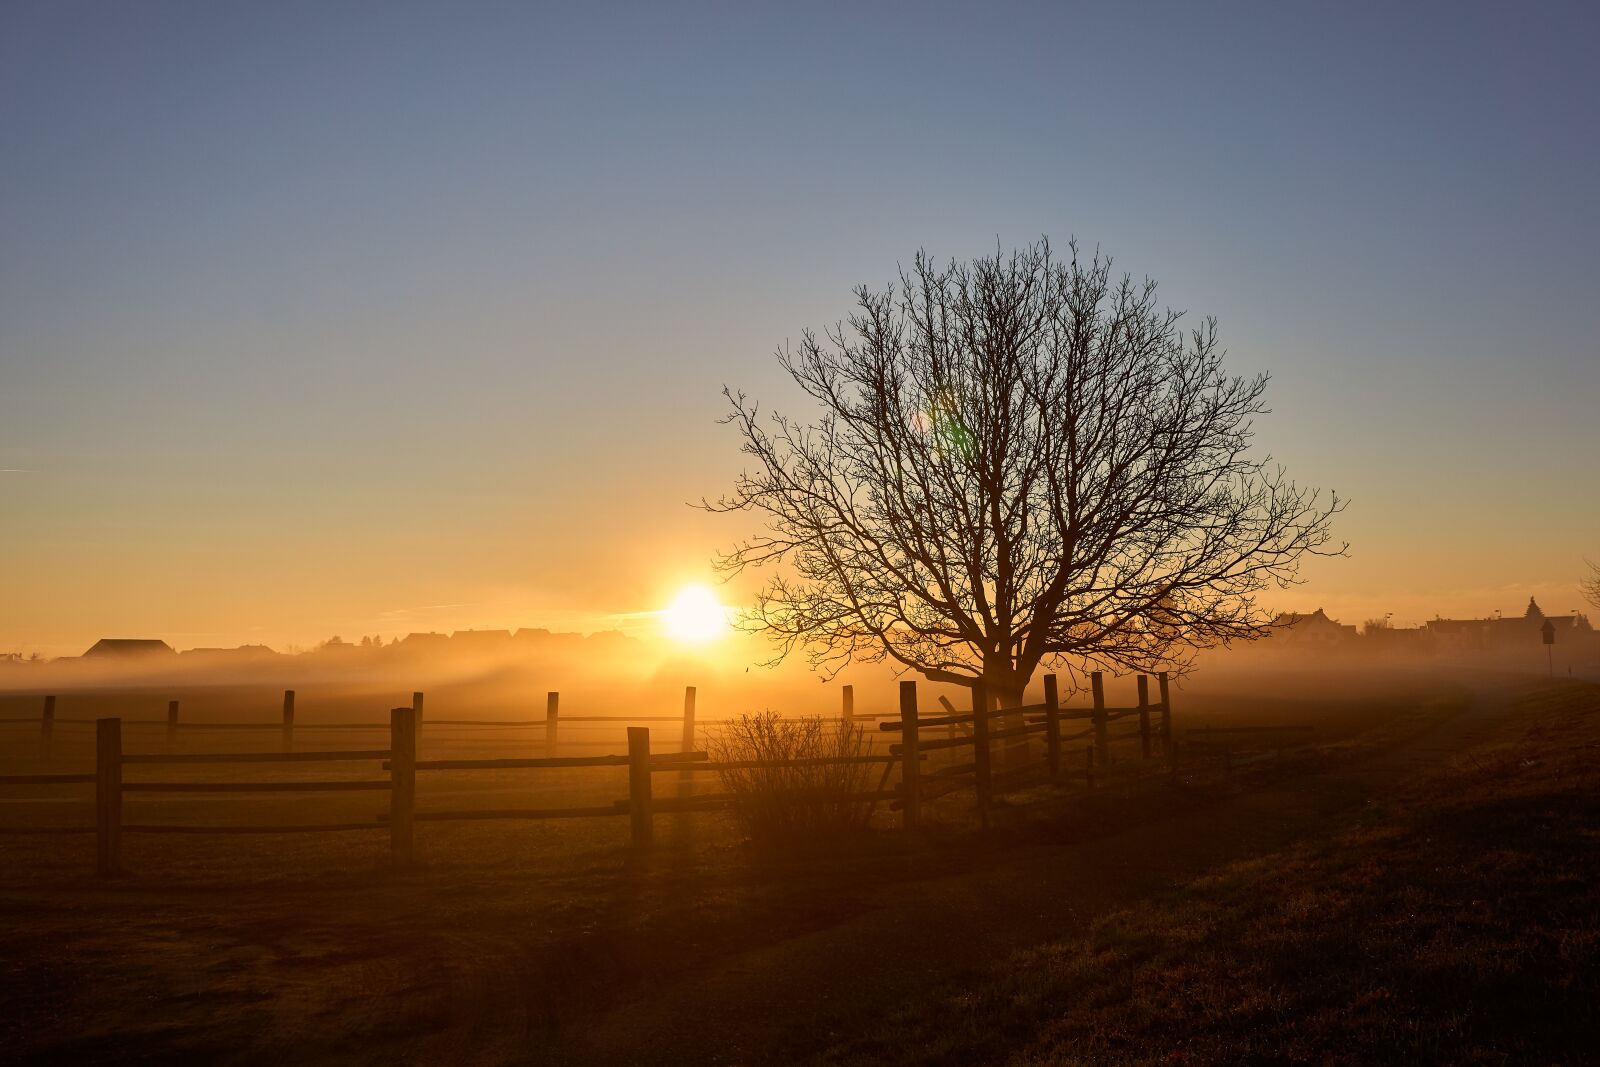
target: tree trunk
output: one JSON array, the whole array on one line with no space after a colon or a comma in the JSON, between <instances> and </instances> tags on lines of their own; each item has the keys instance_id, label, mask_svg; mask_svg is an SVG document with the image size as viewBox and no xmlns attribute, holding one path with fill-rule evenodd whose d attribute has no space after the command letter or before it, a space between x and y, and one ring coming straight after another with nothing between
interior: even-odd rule
<instances>
[{"instance_id":1,"label":"tree trunk","mask_svg":"<svg viewBox=\"0 0 1600 1067\"><path fill-rule=\"evenodd\" d=\"M1005 707L1016 707L1021 705L1027 680L1014 666L1008 658L998 657L987 661L984 666L983 679L990 701L990 710Z\"/></svg>"},{"instance_id":2,"label":"tree trunk","mask_svg":"<svg viewBox=\"0 0 1600 1067\"><path fill-rule=\"evenodd\" d=\"M1008 660L986 664L984 678L989 701L988 710L1021 706L1023 686L1019 685L1016 671ZM1000 765L1008 769L1026 761L1026 737L1011 737L1000 742ZM1023 717L1019 714L1001 716L991 720L991 732L1012 730L1024 725Z\"/></svg>"}]
</instances>

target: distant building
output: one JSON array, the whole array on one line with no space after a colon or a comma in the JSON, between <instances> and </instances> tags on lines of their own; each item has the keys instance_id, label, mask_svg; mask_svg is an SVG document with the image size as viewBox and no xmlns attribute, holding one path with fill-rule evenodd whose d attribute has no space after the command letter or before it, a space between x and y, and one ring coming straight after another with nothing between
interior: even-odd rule
<instances>
[{"instance_id":1,"label":"distant building","mask_svg":"<svg viewBox=\"0 0 1600 1067\"><path fill-rule=\"evenodd\" d=\"M83 654L85 659L118 659L145 658L175 655L174 651L166 642L155 639L108 639L99 640Z\"/></svg>"},{"instance_id":2,"label":"distant building","mask_svg":"<svg viewBox=\"0 0 1600 1067\"><path fill-rule=\"evenodd\" d=\"M634 639L630 637L622 631L614 630L593 631L585 639L590 646L597 647L619 649L628 647L634 643Z\"/></svg>"},{"instance_id":3,"label":"distant building","mask_svg":"<svg viewBox=\"0 0 1600 1067\"><path fill-rule=\"evenodd\" d=\"M585 639L583 634L567 632L553 632L544 628L522 628L517 630L513 636L513 640L517 645L533 650L559 647L568 648L579 645Z\"/></svg>"},{"instance_id":4,"label":"distant building","mask_svg":"<svg viewBox=\"0 0 1600 1067\"><path fill-rule=\"evenodd\" d=\"M1340 623L1328 617L1320 607L1311 613L1281 613L1272 622L1274 639L1298 645L1326 646L1343 644L1356 638L1358 629L1353 625Z\"/></svg>"},{"instance_id":5,"label":"distant building","mask_svg":"<svg viewBox=\"0 0 1600 1067\"><path fill-rule=\"evenodd\" d=\"M1464 620L1438 618L1427 623L1427 629L1443 646L1455 649L1506 649L1539 645L1543 643L1543 628L1547 621L1553 627L1557 646L1592 641L1595 632L1587 617L1579 613L1562 616L1547 616L1538 605L1535 598L1531 597L1522 616L1496 617Z\"/></svg>"},{"instance_id":6,"label":"distant building","mask_svg":"<svg viewBox=\"0 0 1600 1067\"><path fill-rule=\"evenodd\" d=\"M200 659L262 659L276 657L280 654L268 646L256 644L254 645L243 645L232 648L214 647L198 647L179 653L183 657L192 657Z\"/></svg>"},{"instance_id":7,"label":"distant building","mask_svg":"<svg viewBox=\"0 0 1600 1067\"><path fill-rule=\"evenodd\" d=\"M1424 627L1405 628L1383 625L1364 628L1362 641L1369 651L1379 654L1392 656L1407 655L1413 656L1431 652L1434 647L1434 636Z\"/></svg>"},{"instance_id":8,"label":"distant building","mask_svg":"<svg viewBox=\"0 0 1600 1067\"><path fill-rule=\"evenodd\" d=\"M458 650L474 650L502 648L512 640L512 633L508 630L470 630L457 631L451 635L452 647Z\"/></svg>"},{"instance_id":9,"label":"distant building","mask_svg":"<svg viewBox=\"0 0 1600 1067\"><path fill-rule=\"evenodd\" d=\"M408 634L397 646L401 653L407 656L417 656L443 652L449 648L450 637L446 634L433 632L414 632Z\"/></svg>"}]
</instances>

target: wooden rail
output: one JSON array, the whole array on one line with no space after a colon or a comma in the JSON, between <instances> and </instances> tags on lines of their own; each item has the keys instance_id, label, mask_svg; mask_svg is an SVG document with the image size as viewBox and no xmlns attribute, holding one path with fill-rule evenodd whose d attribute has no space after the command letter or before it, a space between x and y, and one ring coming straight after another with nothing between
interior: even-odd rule
<instances>
[{"instance_id":1,"label":"wooden rail","mask_svg":"<svg viewBox=\"0 0 1600 1067\"><path fill-rule=\"evenodd\" d=\"M272 835L292 833L319 833L390 829L387 822L353 823L258 825L215 825L130 824L122 827L122 833L201 835Z\"/></svg>"},{"instance_id":2,"label":"wooden rail","mask_svg":"<svg viewBox=\"0 0 1600 1067\"><path fill-rule=\"evenodd\" d=\"M989 737L990 741L1026 736L1045 732L1048 724L1036 724L1016 727L990 732Z\"/></svg>"},{"instance_id":3,"label":"wooden rail","mask_svg":"<svg viewBox=\"0 0 1600 1067\"><path fill-rule=\"evenodd\" d=\"M652 770L682 770L686 772L721 771L740 769L772 769L815 766L860 764L892 764L902 762L898 754L884 755L867 754L850 756L810 757L788 760L769 760L697 761L684 766L670 764L653 766Z\"/></svg>"},{"instance_id":4,"label":"wooden rail","mask_svg":"<svg viewBox=\"0 0 1600 1067\"><path fill-rule=\"evenodd\" d=\"M391 755L390 749L377 750L342 750L303 752L182 753L144 753L123 755L120 762L129 764L199 764L360 761L389 759Z\"/></svg>"},{"instance_id":5,"label":"wooden rail","mask_svg":"<svg viewBox=\"0 0 1600 1067\"><path fill-rule=\"evenodd\" d=\"M735 793L715 793L711 794L698 794L688 797L655 799L652 810L664 813L700 810L718 810L732 806L742 799L742 795ZM820 792L815 795L797 794L789 798L789 802L796 803L834 804L844 802L859 802L900 799L903 795L899 788L844 793ZM630 800L620 800L615 803L619 813L629 810Z\"/></svg>"},{"instance_id":6,"label":"wooden rail","mask_svg":"<svg viewBox=\"0 0 1600 1067\"><path fill-rule=\"evenodd\" d=\"M1193 738L1197 735L1203 737L1210 734L1222 734L1229 735L1290 732L1299 733L1314 733L1317 728L1313 725L1260 725L1255 726L1221 727L1206 726L1190 728L1186 732L1186 737Z\"/></svg>"},{"instance_id":7,"label":"wooden rail","mask_svg":"<svg viewBox=\"0 0 1600 1067\"><path fill-rule=\"evenodd\" d=\"M975 736L928 740L919 740L918 751L933 751L959 747L972 746L978 743ZM904 743L890 744L889 750L892 756L898 756L907 751Z\"/></svg>"},{"instance_id":8,"label":"wooden rail","mask_svg":"<svg viewBox=\"0 0 1600 1067\"><path fill-rule=\"evenodd\" d=\"M194 783L146 782L124 782L121 787L123 793L134 792L183 793L256 793L391 790L391 782L384 780L346 780L342 781Z\"/></svg>"},{"instance_id":9,"label":"wooden rail","mask_svg":"<svg viewBox=\"0 0 1600 1067\"><path fill-rule=\"evenodd\" d=\"M414 769L420 771L461 771L495 769L538 769L616 766L626 766L628 762L627 756L607 755L587 756L483 759L449 759L418 761Z\"/></svg>"},{"instance_id":10,"label":"wooden rail","mask_svg":"<svg viewBox=\"0 0 1600 1067\"><path fill-rule=\"evenodd\" d=\"M709 760L707 752L693 751L696 689L686 688L682 716L567 716L566 722L673 722L681 724L681 751L652 753L649 727L630 725L626 753L555 756L561 717L558 692L548 693L545 719L520 721L432 719L429 729L452 726L545 726L546 754L526 758L418 760L417 743L423 720L424 693L413 692L411 706L391 709L386 749L295 751L295 729L368 730L384 728L380 723L296 723L295 691L286 689L279 723L184 723L179 702L170 700L164 720L96 719L94 772L0 775L0 786L94 785L94 826L0 827L0 834L96 834L96 870L105 877L121 873L123 834L259 834L388 831L392 860L400 867L414 862L416 822L629 817L631 843L639 850L652 845L654 814L719 810L739 802L738 793L689 793L693 773L851 765L884 765L884 780L872 791L797 797L797 802L892 801L906 829L919 826L927 800L967 787L975 789L980 816L987 823L996 783L1044 769L1050 778L1082 778L1089 785L1135 764L1112 766L1110 742L1138 737L1142 759L1153 759L1158 747L1175 762L1168 677L1158 675L1160 702L1152 703L1146 676L1137 677L1138 704L1128 708L1106 707L1102 675L1091 674L1092 709L1063 709L1055 676L1046 676L1044 703L992 708L982 683L973 687L973 711L959 712L941 697L949 714L922 718L915 681L901 682L898 719L879 725L900 735L887 753L784 760ZM319 792L389 792L389 809L372 821L277 825L163 825L125 822L124 794L298 794ZM417 809L417 773L571 769L625 767L629 796L612 804L553 808ZM127 765L174 766L377 762L385 777L299 781L151 782L123 780ZM279 752L198 753L170 751L178 730L282 730ZM1222 727L1189 732L1190 743L1200 747L1237 738L1309 731L1306 727ZM169 751L127 753L121 748L124 724L165 726ZM1046 742L1043 761L1016 761L1011 744L1001 775L994 768L993 745L1003 741L1025 741L1037 734ZM972 747L970 762L924 768L932 751ZM1082 770L1066 771L1063 743L1090 738ZM55 698L48 698L39 720L46 759L57 722ZM654 797L650 779L660 772L678 772L678 796ZM878 717L855 712L853 689L846 689L840 721L848 725ZM1086 718L1086 728L1063 735L1062 722ZM951 727L952 737L927 737L926 727ZM887 789L888 777L899 764L899 784ZM1139 721L1115 730L1110 725L1135 715ZM954 727L969 725L970 735L954 736Z\"/></svg>"},{"instance_id":11,"label":"wooden rail","mask_svg":"<svg viewBox=\"0 0 1600 1067\"><path fill-rule=\"evenodd\" d=\"M628 766L629 758L624 755L595 756L477 759L457 759L418 761L415 766L417 771L511 769L543 769L612 766ZM709 757L706 752L654 753L652 757L652 770L678 770L687 765L694 767L702 766Z\"/></svg>"},{"instance_id":12,"label":"wooden rail","mask_svg":"<svg viewBox=\"0 0 1600 1067\"><path fill-rule=\"evenodd\" d=\"M626 809L619 810L613 806L545 809L469 809L421 811L413 814L413 819L420 822L437 821L515 820L548 820L552 819L605 817L627 814Z\"/></svg>"},{"instance_id":13,"label":"wooden rail","mask_svg":"<svg viewBox=\"0 0 1600 1067\"><path fill-rule=\"evenodd\" d=\"M972 723L977 717L975 713L969 712L963 713L953 712L942 716L918 718L919 728ZM1038 704L998 707L985 713L985 718L992 719L1005 716L1045 713L1048 709L1048 702ZM898 732L905 729L904 721L888 721L878 723L881 731ZM1086 710L1079 713L1064 709L1058 709L1062 717L1070 717L1076 713L1086 718L1090 713ZM1042 717L1037 721L1043 721Z\"/></svg>"},{"instance_id":14,"label":"wooden rail","mask_svg":"<svg viewBox=\"0 0 1600 1067\"><path fill-rule=\"evenodd\" d=\"M0 775L0 785L50 785L83 784L94 782L98 779L94 773L71 774Z\"/></svg>"}]
</instances>

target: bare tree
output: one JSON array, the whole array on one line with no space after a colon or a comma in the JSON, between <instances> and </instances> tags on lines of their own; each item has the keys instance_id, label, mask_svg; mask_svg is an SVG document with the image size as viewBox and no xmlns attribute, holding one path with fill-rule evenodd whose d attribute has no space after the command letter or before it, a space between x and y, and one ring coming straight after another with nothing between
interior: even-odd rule
<instances>
[{"instance_id":1,"label":"bare tree","mask_svg":"<svg viewBox=\"0 0 1600 1067\"><path fill-rule=\"evenodd\" d=\"M822 411L812 423L761 412L758 403L725 387L749 466L730 493L705 508L759 513L764 529L715 561L726 575L771 564L775 571L744 623L775 638L778 661L799 649L830 677L851 660L892 661L933 680L970 684L980 678L1001 699L1016 701L1040 663L1146 670L1183 667L1194 648L1262 636L1270 623L1255 594L1294 582L1303 556L1343 552L1329 547L1330 521L1343 504L1297 486L1269 458L1252 456L1252 419L1262 412L1266 379L1225 376L1214 319L1184 333L1178 312L1157 307L1155 282L1112 277L1109 257L1081 259L1075 242L1063 263L1043 241L1019 251L939 267L923 252L883 292L860 286L848 321L778 352L779 363Z\"/></svg>"},{"instance_id":2,"label":"bare tree","mask_svg":"<svg viewBox=\"0 0 1600 1067\"><path fill-rule=\"evenodd\" d=\"M1580 588L1584 596L1596 609L1600 609L1600 564L1586 560L1586 564L1589 568L1589 575L1585 578L1580 580Z\"/></svg>"}]
</instances>

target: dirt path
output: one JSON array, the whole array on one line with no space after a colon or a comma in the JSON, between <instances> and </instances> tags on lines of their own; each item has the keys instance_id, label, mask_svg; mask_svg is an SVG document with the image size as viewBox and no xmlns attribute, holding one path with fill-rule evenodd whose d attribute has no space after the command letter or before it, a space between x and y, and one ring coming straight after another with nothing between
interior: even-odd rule
<instances>
[{"instance_id":1,"label":"dirt path","mask_svg":"<svg viewBox=\"0 0 1600 1067\"><path fill-rule=\"evenodd\" d=\"M1222 865L1272 851L1304 837L1325 834L1359 817L1362 807L1404 775L1435 765L1479 739L1509 711L1505 699L1485 697L1410 742L1356 766L1280 782L1180 816L1081 843L1030 848L985 871L892 883L879 889L859 911L832 925L733 955L566 1029L554 1045L536 1041L526 1062L577 1064L746 1064L803 1062L847 1034L867 1033L899 1004L960 987L963 972L992 965L1012 950L1081 932L1097 917Z\"/></svg>"}]
</instances>

